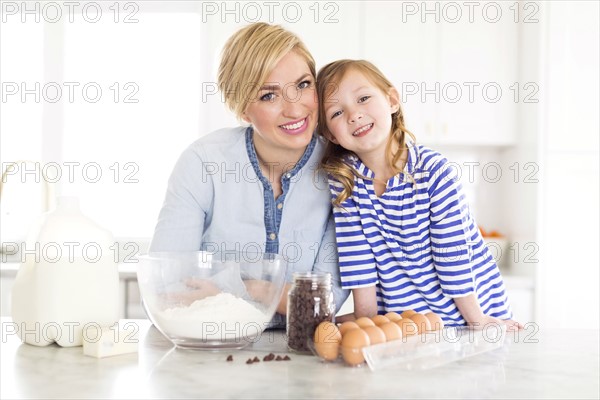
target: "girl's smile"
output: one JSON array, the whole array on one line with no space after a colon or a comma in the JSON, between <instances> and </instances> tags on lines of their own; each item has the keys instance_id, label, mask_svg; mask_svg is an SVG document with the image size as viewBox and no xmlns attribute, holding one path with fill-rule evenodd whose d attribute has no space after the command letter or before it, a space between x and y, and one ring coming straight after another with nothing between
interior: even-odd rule
<instances>
[{"instance_id":1,"label":"girl's smile","mask_svg":"<svg viewBox=\"0 0 600 400\"><path fill-rule=\"evenodd\" d=\"M356 130L352 135L356 137L362 137L368 134L372 128L374 124L372 123L370 123Z\"/></svg>"}]
</instances>

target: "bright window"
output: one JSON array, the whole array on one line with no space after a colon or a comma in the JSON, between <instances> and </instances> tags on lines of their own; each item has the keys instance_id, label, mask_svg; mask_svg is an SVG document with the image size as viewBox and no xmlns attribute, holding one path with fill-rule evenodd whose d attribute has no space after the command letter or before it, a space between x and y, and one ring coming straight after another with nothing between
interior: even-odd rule
<instances>
[{"instance_id":1,"label":"bright window","mask_svg":"<svg viewBox=\"0 0 600 400\"><path fill-rule=\"evenodd\" d=\"M46 169L56 178L57 165L61 175L53 186L56 194L79 196L83 212L118 237L151 237L164 196L169 175L180 153L201 134L201 80L203 64L202 24L200 14L190 9L175 13L172 7L164 12L155 8L148 12L143 9L135 13L136 23L122 23L132 10L122 10L119 23L114 22L112 10L105 9L99 22L89 23L76 12L72 23L65 14L60 23L37 22L31 17L24 23L17 17L2 24L1 61L2 82L25 82L27 90L39 84L40 101L36 102L33 93L22 102L19 93L1 103L1 155L4 168L9 161L32 160L39 163L37 169ZM2 241L22 240L33 219L43 211L42 184L35 184L35 176L26 176L27 185L20 184L21 175L8 177L2 198Z\"/></svg>"}]
</instances>

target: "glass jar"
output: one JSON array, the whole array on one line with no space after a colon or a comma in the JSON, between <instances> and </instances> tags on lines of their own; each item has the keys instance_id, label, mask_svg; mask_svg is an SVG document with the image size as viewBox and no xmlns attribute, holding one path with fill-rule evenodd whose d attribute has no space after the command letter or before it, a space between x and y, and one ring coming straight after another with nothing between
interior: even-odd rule
<instances>
[{"instance_id":1,"label":"glass jar","mask_svg":"<svg viewBox=\"0 0 600 400\"><path fill-rule=\"evenodd\" d=\"M287 325L288 349L299 352L309 352L308 339L312 337L318 324L324 321L334 321L335 311L335 304L331 287L331 275L328 273L321 273L306 272L302 273L294 273L293 277L294 279L293 284L288 294L287 311Z\"/></svg>"}]
</instances>

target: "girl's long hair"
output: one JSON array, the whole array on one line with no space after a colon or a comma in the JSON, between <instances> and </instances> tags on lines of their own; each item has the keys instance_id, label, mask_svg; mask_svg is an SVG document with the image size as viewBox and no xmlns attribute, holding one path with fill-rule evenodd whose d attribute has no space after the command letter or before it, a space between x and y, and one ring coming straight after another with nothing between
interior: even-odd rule
<instances>
[{"instance_id":1,"label":"girl's long hair","mask_svg":"<svg viewBox=\"0 0 600 400\"><path fill-rule=\"evenodd\" d=\"M319 110L319 123L316 132L327 139L327 145L320 166L329 176L342 184L343 189L333 202L334 205L339 206L352 194L355 177L362 177L349 162L348 157L354 153L331 141L332 135L329 131L326 124L325 106L328 98L334 95L339 83L348 71L353 70L361 73L385 94L395 87L381 72L378 68L368 61L364 60L349 60L345 59L330 63L320 69L317 76L317 92L320 103ZM386 146L386 160L395 175L402 172L403 166L397 166L404 152L409 150L406 138L407 134L414 143L416 139L414 135L406 129L401 104L392 117L391 131ZM410 180L415 181L411 175Z\"/></svg>"}]
</instances>

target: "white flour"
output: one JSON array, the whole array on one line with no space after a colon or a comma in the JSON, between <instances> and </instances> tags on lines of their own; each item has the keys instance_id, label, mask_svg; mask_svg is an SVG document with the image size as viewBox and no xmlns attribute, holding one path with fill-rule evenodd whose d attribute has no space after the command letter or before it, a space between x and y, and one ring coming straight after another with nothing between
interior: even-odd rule
<instances>
[{"instance_id":1,"label":"white flour","mask_svg":"<svg viewBox=\"0 0 600 400\"><path fill-rule=\"evenodd\" d=\"M200 339L208 341L237 341L242 338L254 337L260 334L270 321L270 317L248 302L229 293L220 293L220 294L195 301L187 307L171 308L155 314L157 322L162 329L171 336Z\"/></svg>"}]
</instances>

